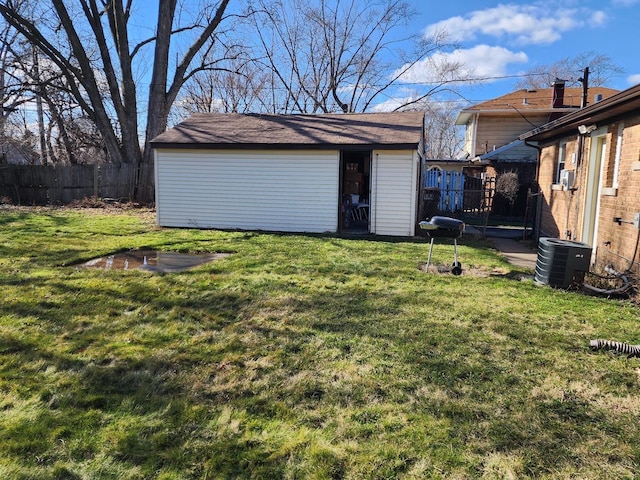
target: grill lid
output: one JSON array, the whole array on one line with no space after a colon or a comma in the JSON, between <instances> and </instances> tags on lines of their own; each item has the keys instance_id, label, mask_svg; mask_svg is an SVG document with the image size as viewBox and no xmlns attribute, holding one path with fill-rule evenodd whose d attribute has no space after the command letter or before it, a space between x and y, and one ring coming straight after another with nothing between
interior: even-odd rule
<instances>
[{"instance_id":1,"label":"grill lid","mask_svg":"<svg viewBox=\"0 0 640 480\"><path fill-rule=\"evenodd\" d=\"M425 231L431 237L438 237L457 238L461 236L464 230L465 226L464 222L460 220L448 217L438 216L434 216L428 221L423 221L419 223L420 228Z\"/></svg>"}]
</instances>

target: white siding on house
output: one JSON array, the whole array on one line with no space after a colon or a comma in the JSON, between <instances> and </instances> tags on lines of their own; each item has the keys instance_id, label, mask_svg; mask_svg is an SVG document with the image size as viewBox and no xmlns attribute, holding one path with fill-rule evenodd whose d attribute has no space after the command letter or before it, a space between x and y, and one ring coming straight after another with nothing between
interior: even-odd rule
<instances>
[{"instance_id":1,"label":"white siding on house","mask_svg":"<svg viewBox=\"0 0 640 480\"><path fill-rule=\"evenodd\" d=\"M416 151L374 151L372 169L371 232L379 235L410 236L415 235L416 207L417 203L416 196L418 169L418 160Z\"/></svg>"},{"instance_id":2,"label":"white siding on house","mask_svg":"<svg viewBox=\"0 0 640 480\"><path fill-rule=\"evenodd\" d=\"M293 232L337 232L338 201L339 151L287 151L158 149L156 153L156 202L157 222L160 226L258 230Z\"/></svg>"},{"instance_id":3,"label":"white siding on house","mask_svg":"<svg viewBox=\"0 0 640 480\"><path fill-rule=\"evenodd\" d=\"M548 122L549 114L539 115L527 113L526 120L518 116L498 116L480 115L480 120L477 125L475 155L479 156L492 151L494 148L498 148L508 144L518 139L519 135L530 130L536 126L542 125Z\"/></svg>"},{"instance_id":4,"label":"white siding on house","mask_svg":"<svg viewBox=\"0 0 640 480\"><path fill-rule=\"evenodd\" d=\"M472 158L476 156L476 137L478 122L478 118L479 114L475 113L467 122L466 125L464 145L464 151ZM428 150L427 152L427 157L429 157Z\"/></svg>"}]
</instances>

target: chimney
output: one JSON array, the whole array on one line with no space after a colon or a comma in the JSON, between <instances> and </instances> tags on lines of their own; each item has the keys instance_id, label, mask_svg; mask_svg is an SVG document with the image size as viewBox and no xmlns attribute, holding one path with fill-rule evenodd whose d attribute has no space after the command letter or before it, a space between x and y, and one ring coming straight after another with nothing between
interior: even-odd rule
<instances>
[{"instance_id":1,"label":"chimney","mask_svg":"<svg viewBox=\"0 0 640 480\"><path fill-rule=\"evenodd\" d=\"M562 108L564 105L564 98L565 82L564 80L557 79L552 83L553 90L552 108Z\"/></svg>"}]
</instances>

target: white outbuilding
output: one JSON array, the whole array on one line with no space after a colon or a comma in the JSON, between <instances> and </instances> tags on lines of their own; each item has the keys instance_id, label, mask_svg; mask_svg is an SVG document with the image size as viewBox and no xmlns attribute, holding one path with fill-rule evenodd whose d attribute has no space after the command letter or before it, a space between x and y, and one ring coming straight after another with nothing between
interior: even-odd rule
<instances>
[{"instance_id":1,"label":"white outbuilding","mask_svg":"<svg viewBox=\"0 0 640 480\"><path fill-rule=\"evenodd\" d=\"M324 233L365 233L396 236L414 236L416 229L420 169L424 146L424 112L398 112L394 113L291 115L197 114L155 138L151 143L155 153L155 180L157 222L159 226L178 227Z\"/></svg>"}]
</instances>

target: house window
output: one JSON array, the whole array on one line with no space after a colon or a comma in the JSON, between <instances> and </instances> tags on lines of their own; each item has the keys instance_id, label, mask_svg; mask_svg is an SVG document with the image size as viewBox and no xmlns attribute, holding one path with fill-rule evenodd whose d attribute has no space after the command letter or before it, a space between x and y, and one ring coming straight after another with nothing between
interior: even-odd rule
<instances>
[{"instance_id":1,"label":"house window","mask_svg":"<svg viewBox=\"0 0 640 480\"><path fill-rule=\"evenodd\" d=\"M618 187L618 180L622 147L623 138L624 124L620 124L618 127L616 141L615 151L615 155L613 159L613 163L612 174L610 184L612 188L617 189Z\"/></svg>"},{"instance_id":2,"label":"house window","mask_svg":"<svg viewBox=\"0 0 640 480\"><path fill-rule=\"evenodd\" d=\"M617 134L612 128L611 137L611 143L610 152L602 152L603 170L602 174L603 176L602 195L607 196L616 196L619 185L619 175L622 150L624 128L624 124L620 123L617 128Z\"/></svg>"},{"instance_id":3,"label":"house window","mask_svg":"<svg viewBox=\"0 0 640 480\"><path fill-rule=\"evenodd\" d=\"M565 169L566 153L567 143L568 142L564 141L559 144L557 154L556 168L553 184L560 184L561 171Z\"/></svg>"}]
</instances>

